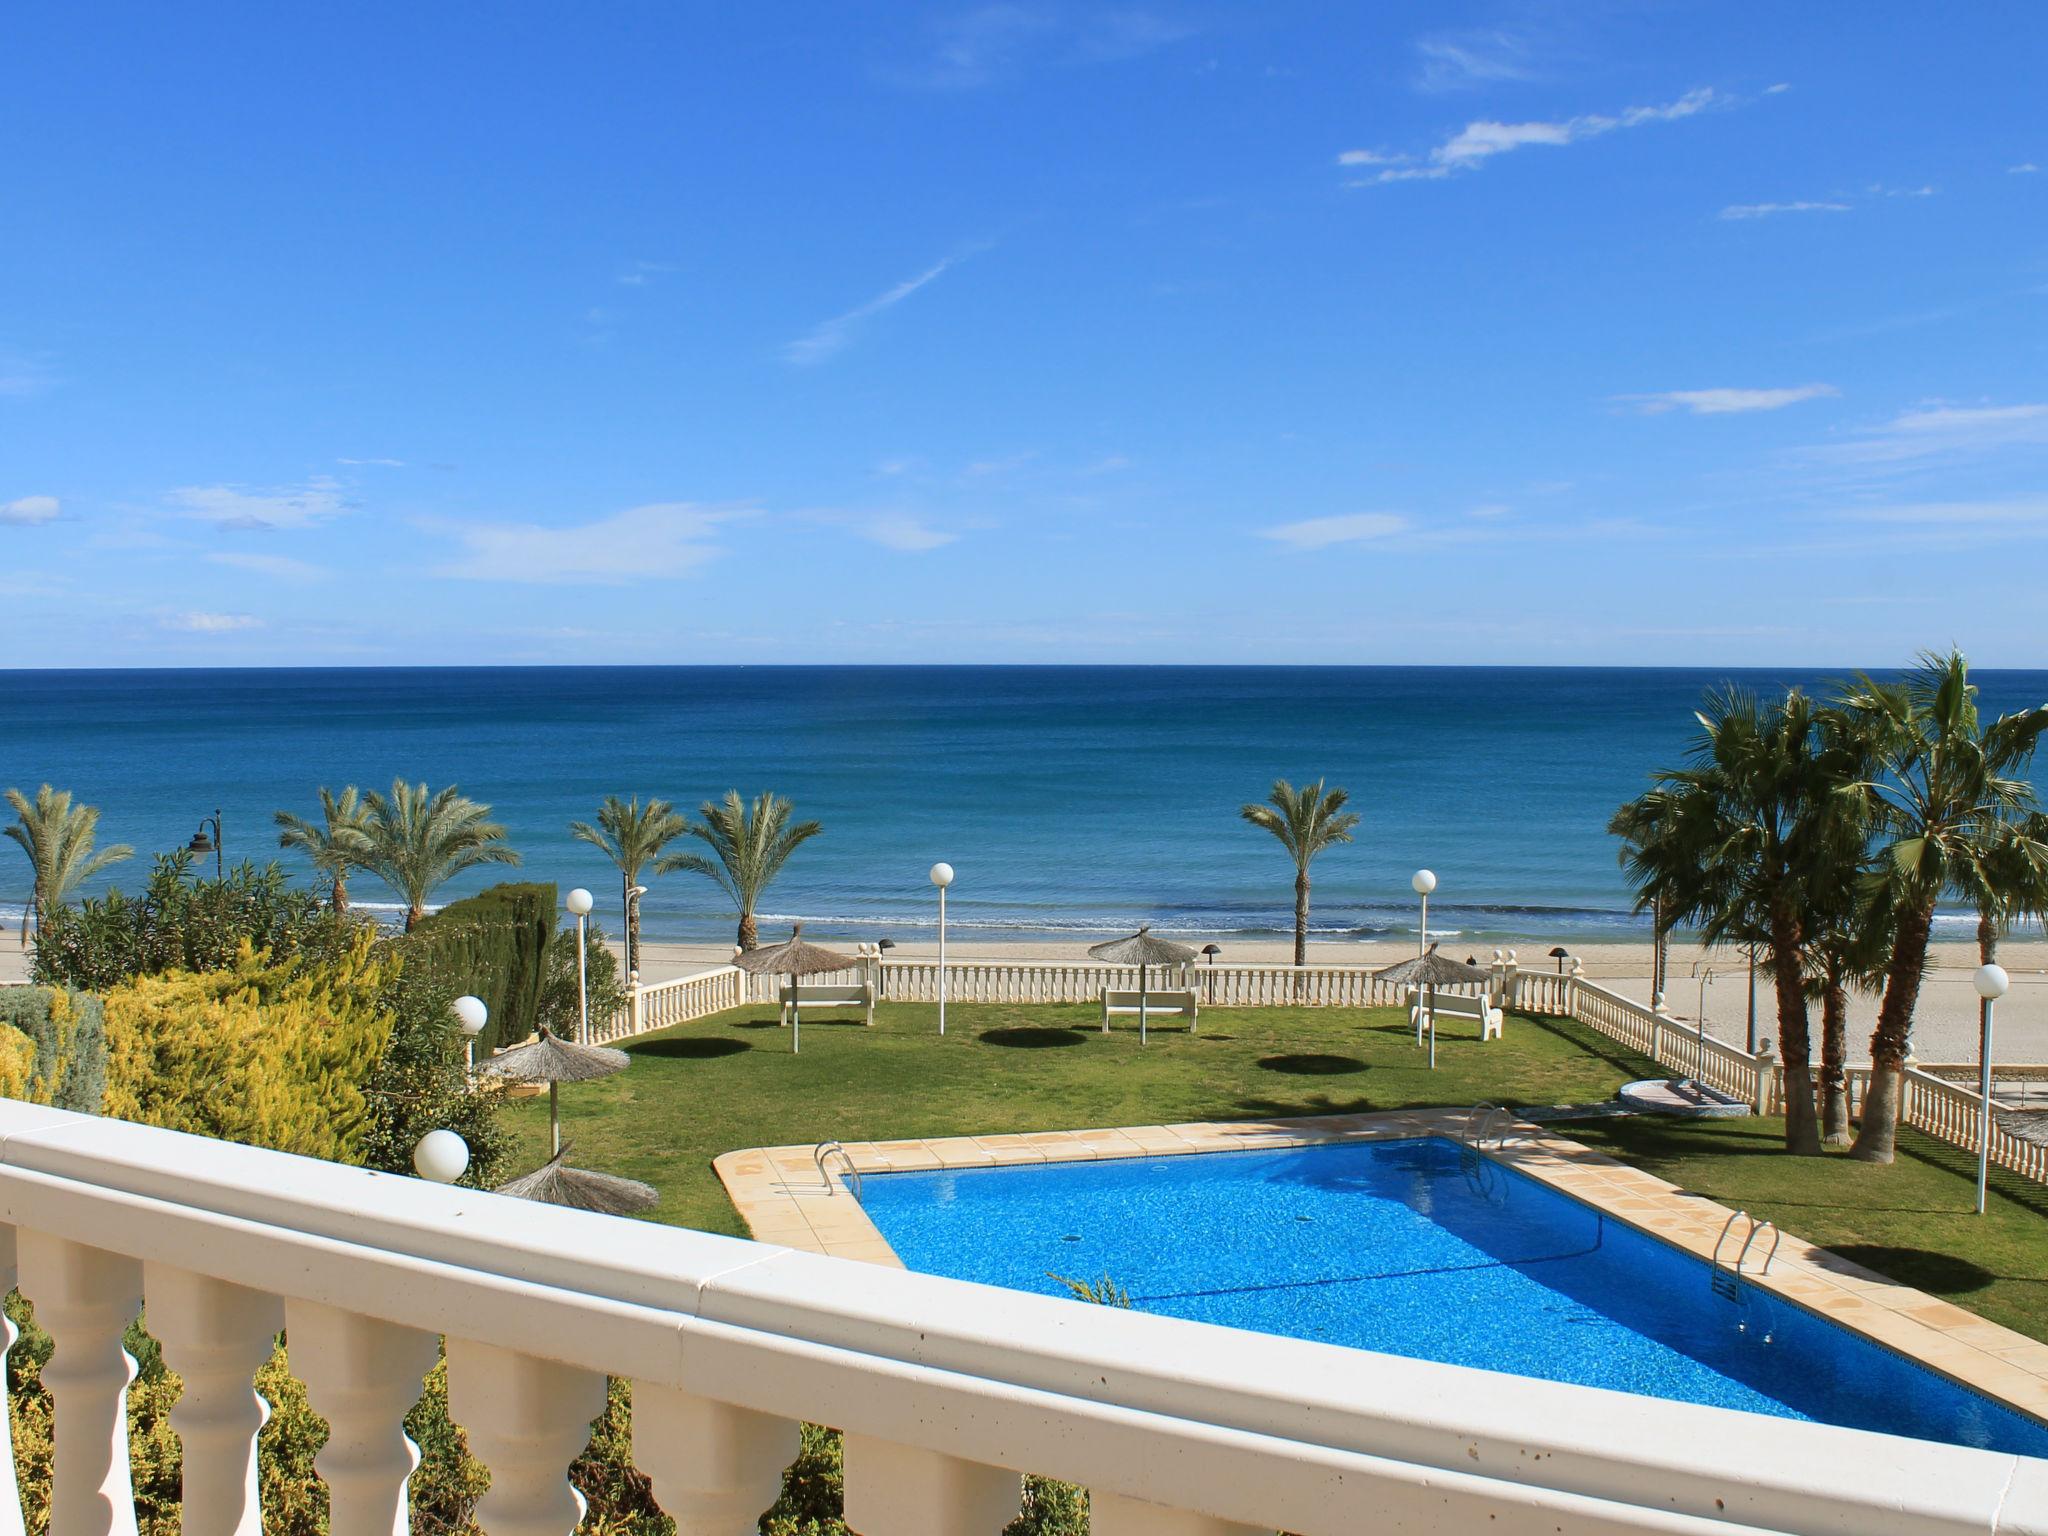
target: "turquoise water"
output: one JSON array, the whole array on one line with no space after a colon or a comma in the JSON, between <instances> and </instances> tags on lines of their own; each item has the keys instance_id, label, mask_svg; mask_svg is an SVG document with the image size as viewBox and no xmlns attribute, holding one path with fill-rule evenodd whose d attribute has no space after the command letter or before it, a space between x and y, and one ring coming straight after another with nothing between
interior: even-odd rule
<instances>
[{"instance_id":1,"label":"turquoise water","mask_svg":"<svg viewBox=\"0 0 2048 1536\"><path fill-rule=\"evenodd\" d=\"M183 845L204 813L224 809L230 858L272 856L274 809L312 813L318 784L386 785L395 773L461 788L493 805L536 876L591 886L610 910L617 877L566 829L608 793L659 794L689 807L730 787L778 789L827 826L770 893L770 913L811 917L850 939L909 933L934 920L927 867L943 857L959 870L948 917L964 935L1073 934L1077 944L1141 920L1205 937L1277 933L1291 926L1291 871L1279 846L1235 816L1277 776L1345 784L1366 818L1357 840L1316 863L1314 923L1330 934L1412 933L1411 870L1427 864L1441 877L1431 927L1470 942L1637 932L1604 823L1653 768L1678 759L1702 690L1729 675L1711 671L1471 668L725 668L0 672L0 786L55 782L103 808L102 837L149 851ZM643 908L654 936L722 937L731 923L707 881L676 876L657 881ZM2011 708L2048 698L2048 673L1979 673L1989 707ZM0 904L27 895L26 862L0 846ZM1819 674L1742 673L1754 687L1826 683ZM142 867L131 863L111 877L132 884Z\"/></svg>"},{"instance_id":2,"label":"turquoise water","mask_svg":"<svg viewBox=\"0 0 2048 1536\"><path fill-rule=\"evenodd\" d=\"M861 1204L909 1268L1045 1294L1069 1294L1058 1276L1115 1280L1141 1310L1257 1331L1621 1391L2048 1458L2047 1428L1797 1307L1745 1286L1737 1302L1711 1290L1708 1265L1489 1160L1473 1160L1451 1141L1435 1138L1387 1143L867 1177Z\"/></svg>"}]
</instances>

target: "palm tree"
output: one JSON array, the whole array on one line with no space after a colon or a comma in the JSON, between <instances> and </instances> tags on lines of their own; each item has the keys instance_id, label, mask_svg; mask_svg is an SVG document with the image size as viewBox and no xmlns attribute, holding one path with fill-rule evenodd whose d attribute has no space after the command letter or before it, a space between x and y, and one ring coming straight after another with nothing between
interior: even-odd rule
<instances>
[{"instance_id":1,"label":"palm tree","mask_svg":"<svg viewBox=\"0 0 2048 1536\"><path fill-rule=\"evenodd\" d=\"M1818 1154L1805 978L1809 946L1818 935L1812 916L1820 894L1852 882L1864 841L1853 759L1810 699L1796 689L1768 706L1742 689L1710 691L1698 716L1702 730L1690 748L1691 766L1654 774L1652 789L1617 812L1609 828L1624 839L1623 861L1638 892L1638 909L1655 904L1664 923L1696 923L1705 944L1757 945L1763 949L1776 998L1786 1084L1786 1149L1795 1153Z\"/></svg>"},{"instance_id":2,"label":"palm tree","mask_svg":"<svg viewBox=\"0 0 2048 1536\"><path fill-rule=\"evenodd\" d=\"M688 823L667 801L651 798L643 808L637 795L626 801L611 795L601 804L595 825L580 821L570 823L573 836L602 850L621 872L626 970L630 976L639 969L639 912L631 896L643 867L651 865L653 874L671 873L680 867L681 855L662 857L664 846L688 831Z\"/></svg>"},{"instance_id":3,"label":"palm tree","mask_svg":"<svg viewBox=\"0 0 2048 1536\"><path fill-rule=\"evenodd\" d=\"M371 844L368 836L369 813L355 786L346 786L338 797L324 785L319 791L323 818L316 823L282 810L275 813L280 848L299 850L307 854L317 875L331 882L331 906L338 915L348 910L347 881L354 870L365 867Z\"/></svg>"},{"instance_id":4,"label":"palm tree","mask_svg":"<svg viewBox=\"0 0 2048 1536\"><path fill-rule=\"evenodd\" d=\"M460 795L453 785L431 795L426 784L411 785L395 778L389 799L373 790L362 798L367 815L365 829L369 846L361 865L379 877L407 902L405 929L409 932L425 914L427 900L439 885L465 869L486 864L519 864L521 855L504 844L504 827L488 820L489 808Z\"/></svg>"},{"instance_id":5,"label":"palm tree","mask_svg":"<svg viewBox=\"0 0 2048 1536\"><path fill-rule=\"evenodd\" d=\"M1966 658L1954 650L1946 656L1923 654L1919 668L1902 682L1880 683L1865 677L1843 692L1843 718L1860 732L1878 768L1859 787L1868 797L1879 840L1871 899L1884 903L1894 919L1882 999L1871 1043L1872 1078L1852 1156L1881 1164L1893 1161L1903 1072L1937 901L1949 892L1974 901L1987 894L1999 908L2004 853L2016 827L2029 826L2039 806L2025 774L2048 722L2048 706L2039 706L1981 724Z\"/></svg>"},{"instance_id":6,"label":"palm tree","mask_svg":"<svg viewBox=\"0 0 2048 1536\"><path fill-rule=\"evenodd\" d=\"M1349 794L1342 788L1325 790L1324 779L1297 789L1281 778L1274 783L1266 804L1244 804L1239 813L1245 821L1274 835L1285 847L1296 866L1294 965L1305 967L1310 895L1310 865L1317 854L1334 845L1352 842L1352 831L1361 821L1359 814L1342 811Z\"/></svg>"},{"instance_id":7,"label":"palm tree","mask_svg":"<svg viewBox=\"0 0 2048 1536\"><path fill-rule=\"evenodd\" d=\"M699 808L700 821L688 824L684 831L708 845L713 857L693 853L674 855L663 861L664 869L700 873L715 881L733 902L739 914L737 941L741 950L750 951L759 945L754 908L796 847L821 832L823 827L816 820L792 824L793 804L771 792L764 792L749 806L736 790L729 790L722 802L705 802Z\"/></svg>"},{"instance_id":8,"label":"palm tree","mask_svg":"<svg viewBox=\"0 0 2048 1536\"><path fill-rule=\"evenodd\" d=\"M17 822L0 830L23 849L32 866L32 897L22 919L21 947L26 948L31 915L40 929L47 911L64 903L80 884L113 864L132 857L133 849L124 843L95 852L98 808L72 804L72 795L43 783L32 802L17 789L8 789L6 799L17 815Z\"/></svg>"}]
</instances>

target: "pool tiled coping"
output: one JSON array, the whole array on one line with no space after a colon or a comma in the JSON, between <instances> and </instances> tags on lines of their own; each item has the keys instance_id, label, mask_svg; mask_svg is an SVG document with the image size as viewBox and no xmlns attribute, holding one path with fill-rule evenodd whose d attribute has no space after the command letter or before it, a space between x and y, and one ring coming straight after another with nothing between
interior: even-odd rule
<instances>
[{"instance_id":1,"label":"pool tiled coping","mask_svg":"<svg viewBox=\"0 0 2048 1536\"><path fill-rule=\"evenodd\" d=\"M1744 1278L1771 1294L1795 1301L1866 1337L2036 1419L2048 1421L2048 1346L1928 1294L1893 1281L1787 1233L1767 1276L1748 1271ZM854 1169L869 1174L1285 1148L1432 1135L1457 1137L1467 1124L1467 1110L1441 1109L1245 1122L1188 1124L845 1144ZM821 1182L811 1145L729 1151L713 1163L728 1195L757 1240L821 1254L900 1267L901 1261L835 1172ZM1539 1126L1517 1121L1512 1138L1495 1154L1509 1166L1614 1218L1708 1260L1731 1210Z\"/></svg>"}]
</instances>

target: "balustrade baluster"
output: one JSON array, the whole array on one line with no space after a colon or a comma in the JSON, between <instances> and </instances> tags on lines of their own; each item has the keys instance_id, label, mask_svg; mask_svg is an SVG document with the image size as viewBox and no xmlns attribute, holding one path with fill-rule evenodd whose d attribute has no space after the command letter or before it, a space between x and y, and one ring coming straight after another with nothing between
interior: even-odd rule
<instances>
[{"instance_id":1,"label":"balustrade baluster","mask_svg":"<svg viewBox=\"0 0 2048 1536\"><path fill-rule=\"evenodd\" d=\"M329 1422L330 1436L314 1463L330 1492L329 1536L410 1536L406 1482L419 1460L418 1449L403 1432L403 1417L421 1395L424 1375L434 1366L438 1350L436 1336L294 1297L285 1303L287 1348L292 1369L305 1382L311 1407Z\"/></svg>"},{"instance_id":2,"label":"balustrade baluster","mask_svg":"<svg viewBox=\"0 0 2048 1536\"><path fill-rule=\"evenodd\" d=\"M784 1470L800 1452L798 1424L718 1402L676 1389L636 1382L633 1386L633 1451L635 1464L652 1479L655 1499L676 1523L677 1536L754 1536L761 1514L776 1501Z\"/></svg>"},{"instance_id":3,"label":"balustrade baluster","mask_svg":"<svg viewBox=\"0 0 2048 1536\"><path fill-rule=\"evenodd\" d=\"M285 1318L279 1298L224 1281L152 1262L143 1267L149 1332L160 1341L167 1366L182 1378L183 1390L170 1418L182 1446L182 1530L185 1536L259 1536L262 1524L258 1484L257 1435L270 1415L269 1406L255 1389L253 1376L271 1355Z\"/></svg>"},{"instance_id":4,"label":"balustrade baluster","mask_svg":"<svg viewBox=\"0 0 2048 1536\"><path fill-rule=\"evenodd\" d=\"M35 1305L36 1320L54 1340L54 1351L41 1376L51 1396L56 1427L49 1536L132 1536L136 1529L129 1471L125 1402L137 1366L123 1347L123 1333L141 1308L143 1271L136 1260L32 1230L18 1236L21 1289Z\"/></svg>"},{"instance_id":5,"label":"balustrade baluster","mask_svg":"<svg viewBox=\"0 0 2048 1536\"><path fill-rule=\"evenodd\" d=\"M850 1433L844 1439L844 1518L850 1529L886 1536L997 1536L1017 1514L1021 1496L1021 1477L1017 1473L917 1448Z\"/></svg>"},{"instance_id":6,"label":"balustrade baluster","mask_svg":"<svg viewBox=\"0 0 2048 1536\"><path fill-rule=\"evenodd\" d=\"M475 1506L477 1523L488 1536L570 1536L584 1516L585 1500L568 1480L568 1467L589 1440L591 1422L605 1409L607 1384L603 1374L452 1336L447 1341L450 1416L465 1429L471 1451L491 1473L490 1486Z\"/></svg>"},{"instance_id":7,"label":"balustrade baluster","mask_svg":"<svg viewBox=\"0 0 2048 1536\"><path fill-rule=\"evenodd\" d=\"M1265 1536L1260 1528L1167 1507L1108 1492L1091 1492L1089 1516L1090 1536Z\"/></svg>"}]
</instances>

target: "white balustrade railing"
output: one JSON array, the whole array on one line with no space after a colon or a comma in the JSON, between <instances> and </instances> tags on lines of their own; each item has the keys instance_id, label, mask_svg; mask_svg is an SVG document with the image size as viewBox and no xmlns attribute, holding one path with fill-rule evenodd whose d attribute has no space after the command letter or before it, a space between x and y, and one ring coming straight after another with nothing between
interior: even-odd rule
<instances>
[{"instance_id":1,"label":"white balustrade railing","mask_svg":"<svg viewBox=\"0 0 2048 1536\"><path fill-rule=\"evenodd\" d=\"M1577 976L1566 976L1570 1016L1661 1064L1675 1068L1680 1076L1697 1079L1766 1113L1775 1107L1779 1091L1774 1058L1767 1055L1754 1055L1711 1036L1701 1037L1696 1027L1666 1016L1645 1005Z\"/></svg>"},{"instance_id":2,"label":"white balustrade railing","mask_svg":"<svg viewBox=\"0 0 2048 1536\"><path fill-rule=\"evenodd\" d=\"M1194 989L1208 1007L1394 1007L1408 1004L1409 987L1376 978L1371 967L1239 963L1149 967L1145 978L1153 989ZM947 994L951 1002L977 1004L1085 1004L1097 1002L1105 989L1136 989L1138 968L1096 962L962 959L946 962ZM604 1042L629 1038L770 997L777 978L754 978L730 964L629 990L627 1000L610 1019L593 1024L593 1039ZM1487 983L1443 987L1445 994L1482 992L1524 1013L1564 1015L1571 1011L1571 977L1494 963ZM822 982L872 980L882 1001L927 1003L937 1001L938 962L931 959L866 959L842 974L809 978Z\"/></svg>"},{"instance_id":3,"label":"white balustrade railing","mask_svg":"<svg viewBox=\"0 0 2048 1536\"><path fill-rule=\"evenodd\" d=\"M253 1466L264 1407L251 1382L278 1329L331 1435L316 1464L330 1491L332 1536L404 1536L407 1479L418 1458L401 1421L444 1345L451 1412L492 1479L475 1515L486 1536L568 1536L583 1508L567 1477L611 1376L631 1381L633 1458L682 1536L744 1536L774 1499L804 1420L844 1430L846 1522L878 1536L994 1536L1015 1511L1024 1471L1088 1486L1099 1536L1353 1536L1360 1532L1709 1536L1714 1531L1953 1536L2048 1530L2048 1462L1228 1330L533 1203L0 1100L0 1284L17 1280L55 1344L43 1377L56 1403L51 1536L128 1536L134 1529L123 1402L133 1371L122 1333L141 1307L185 1387L174 1421L184 1441L184 1529L194 1536L258 1536ZM13 1501L0 1511L0 1536L22 1532Z\"/></svg>"},{"instance_id":4,"label":"white balustrade railing","mask_svg":"<svg viewBox=\"0 0 2048 1536\"><path fill-rule=\"evenodd\" d=\"M1914 1067L1907 1068L1901 1082L1900 1120L1924 1133L1974 1154L1979 1150L1982 1101L1975 1089ZM1995 1111L1992 1118L1988 1162L2039 1182L2048 1183L2048 1145L2012 1135ZM1846 1069L1847 1091L1853 1113L1867 1096L1872 1069L1866 1065Z\"/></svg>"}]
</instances>

